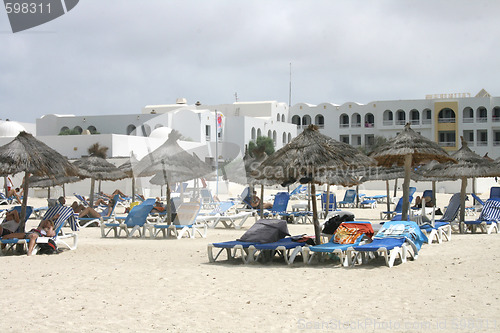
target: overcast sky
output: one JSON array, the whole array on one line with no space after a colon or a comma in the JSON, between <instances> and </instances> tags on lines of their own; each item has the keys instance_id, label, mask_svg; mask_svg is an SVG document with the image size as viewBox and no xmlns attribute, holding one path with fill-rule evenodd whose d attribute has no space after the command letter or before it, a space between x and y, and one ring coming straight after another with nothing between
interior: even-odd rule
<instances>
[{"instance_id":1,"label":"overcast sky","mask_svg":"<svg viewBox=\"0 0 500 333\"><path fill-rule=\"evenodd\" d=\"M499 78L500 31L499 26L500 1L459 1L455 0L405 1L401 0L387 1L246 1L224 0L219 1L127 0L82 0L72 11L52 21L24 32L12 33L4 7L0 9L0 118L29 122L50 113L84 115L139 113L142 107L149 104L171 104L179 97L187 97L188 103L221 104L234 102L236 92L240 101L275 100L288 103L290 62L292 65L292 105L299 102L316 104L324 102L340 104L350 101L364 103L377 100L422 99L426 94L468 92L474 95L483 87L494 96L500 95Z\"/></svg>"}]
</instances>

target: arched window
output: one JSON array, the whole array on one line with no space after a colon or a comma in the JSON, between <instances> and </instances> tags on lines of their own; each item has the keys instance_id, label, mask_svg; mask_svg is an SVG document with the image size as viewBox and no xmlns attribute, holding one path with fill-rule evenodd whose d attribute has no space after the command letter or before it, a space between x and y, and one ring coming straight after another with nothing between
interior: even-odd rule
<instances>
[{"instance_id":1,"label":"arched window","mask_svg":"<svg viewBox=\"0 0 500 333\"><path fill-rule=\"evenodd\" d=\"M349 117L346 113L340 115L339 126L340 127L349 127Z\"/></svg>"},{"instance_id":2,"label":"arched window","mask_svg":"<svg viewBox=\"0 0 500 333\"><path fill-rule=\"evenodd\" d=\"M292 124L296 124L299 128L301 125L301 120L300 116L296 115L295 114L292 118Z\"/></svg>"},{"instance_id":3,"label":"arched window","mask_svg":"<svg viewBox=\"0 0 500 333\"><path fill-rule=\"evenodd\" d=\"M442 108L438 114L438 122L441 123L455 123L455 113L452 109L448 108Z\"/></svg>"},{"instance_id":4,"label":"arched window","mask_svg":"<svg viewBox=\"0 0 500 333\"><path fill-rule=\"evenodd\" d=\"M361 127L361 118L360 114L356 113L354 113L351 118L351 127Z\"/></svg>"},{"instance_id":5,"label":"arched window","mask_svg":"<svg viewBox=\"0 0 500 333\"><path fill-rule=\"evenodd\" d=\"M281 119L282 122L285 122L285 116L286 115L282 114Z\"/></svg>"},{"instance_id":6,"label":"arched window","mask_svg":"<svg viewBox=\"0 0 500 333\"><path fill-rule=\"evenodd\" d=\"M315 116L315 125L316 125L320 128L324 128L324 119L323 115L319 114Z\"/></svg>"},{"instance_id":7,"label":"arched window","mask_svg":"<svg viewBox=\"0 0 500 333\"><path fill-rule=\"evenodd\" d=\"M252 127L251 132L251 140L256 140L256 131L254 127Z\"/></svg>"},{"instance_id":8,"label":"arched window","mask_svg":"<svg viewBox=\"0 0 500 333\"><path fill-rule=\"evenodd\" d=\"M292 138L291 133L288 133L288 141L287 139L288 143L292 140Z\"/></svg>"},{"instance_id":9,"label":"arched window","mask_svg":"<svg viewBox=\"0 0 500 333\"><path fill-rule=\"evenodd\" d=\"M477 116L476 121L479 122L487 122L487 112L486 108L481 106L477 110Z\"/></svg>"},{"instance_id":10,"label":"arched window","mask_svg":"<svg viewBox=\"0 0 500 333\"><path fill-rule=\"evenodd\" d=\"M128 125L127 128L127 132L126 130L127 135L136 134L132 132L135 132L136 128L136 126L131 124L132 125Z\"/></svg>"},{"instance_id":11,"label":"arched window","mask_svg":"<svg viewBox=\"0 0 500 333\"><path fill-rule=\"evenodd\" d=\"M410 123L413 125L419 125L420 121L420 114L418 110L414 109L413 108L410 112Z\"/></svg>"},{"instance_id":12,"label":"arched window","mask_svg":"<svg viewBox=\"0 0 500 333\"><path fill-rule=\"evenodd\" d=\"M286 132L283 132L282 139L282 143L284 146L287 142L286 143L287 137Z\"/></svg>"},{"instance_id":13,"label":"arched window","mask_svg":"<svg viewBox=\"0 0 500 333\"><path fill-rule=\"evenodd\" d=\"M258 129L257 132L257 138L261 136L262 136L261 129Z\"/></svg>"},{"instance_id":14,"label":"arched window","mask_svg":"<svg viewBox=\"0 0 500 333\"><path fill-rule=\"evenodd\" d=\"M500 107L497 106L492 109L492 121L495 122L500 122Z\"/></svg>"},{"instance_id":15,"label":"arched window","mask_svg":"<svg viewBox=\"0 0 500 333\"><path fill-rule=\"evenodd\" d=\"M143 136L146 137L150 135L151 133L151 128L148 124L144 124L142 125L141 126L141 131Z\"/></svg>"},{"instance_id":16,"label":"arched window","mask_svg":"<svg viewBox=\"0 0 500 333\"><path fill-rule=\"evenodd\" d=\"M270 130L268 130L268 135L267 133L268 138L272 138L272 131Z\"/></svg>"},{"instance_id":17,"label":"arched window","mask_svg":"<svg viewBox=\"0 0 500 333\"><path fill-rule=\"evenodd\" d=\"M474 121L474 111L471 107L467 107L463 109L463 122L466 123L473 123Z\"/></svg>"},{"instance_id":18,"label":"arched window","mask_svg":"<svg viewBox=\"0 0 500 333\"><path fill-rule=\"evenodd\" d=\"M60 131L61 132L65 132L69 131L69 128L66 126L65 126L61 128Z\"/></svg>"},{"instance_id":19,"label":"arched window","mask_svg":"<svg viewBox=\"0 0 500 333\"><path fill-rule=\"evenodd\" d=\"M91 134L96 134L97 132L96 127L91 125L92 126L88 126L87 131L88 129Z\"/></svg>"},{"instance_id":20,"label":"arched window","mask_svg":"<svg viewBox=\"0 0 500 333\"><path fill-rule=\"evenodd\" d=\"M432 122L432 111L429 109L424 109L423 111L422 124L431 124Z\"/></svg>"},{"instance_id":21,"label":"arched window","mask_svg":"<svg viewBox=\"0 0 500 333\"><path fill-rule=\"evenodd\" d=\"M306 127L312 123L311 121L311 117L308 115L304 115L302 118L302 123L303 127Z\"/></svg>"},{"instance_id":22,"label":"arched window","mask_svg":"<svg viewBox=\"0 0 500 333\"><path fill-rule=\"evenodd\" d=\"M280 121L281 118L279 112L277 115L277 122L281 122Z\"/></svg>"},{"instance_id":23,"label":"arched window","mask_svg":"<svg viewBox=\"0 0 500 333\"><path fill-rule=\"evenodd\" d=\"M397 110L396 115L396 125L405 125L406 123L406 115L405 111L400 109L401 110Z\"/></svg>"},{"instance_id":24,"label":"arched window","mask_svg":"<svg viewBox=\"0 0 500 333\"><path fill-rule=\"evenodd\" d=\"M273 131L272 136L273 142L276 147L277 137L277 132L275 131Z\"/></svg>"},{"instance_id":25,"label":"arched window","mask_svg":"<svg viewBox=\"0 0 500 333\"><path fill-rule=\"evenodd\" d=\"M83 130L82 129L80 126L75 126L73 130L79 133L80 134L81 134Z\"/></svg>"},{"instance_id":26,"label":"arched window","mask_svg":"<svg viewBox=\"0 0 500 333\"><path fill-rule=\"evenodd\" d=\"M365 116L365 127L374 127L374 115L371 113L367 113Z\"/></svg>"},{"instance_id":27,"label":"arched window","mask_svg":"<svg viewBox=\"0 0 500 333\"><path fill-rule=\"evenodd\" d=\"M393 112L390 110L385 110L383 114L383 125L387 126L392 125L393 125Z\"/></svg>"}]
</instances>

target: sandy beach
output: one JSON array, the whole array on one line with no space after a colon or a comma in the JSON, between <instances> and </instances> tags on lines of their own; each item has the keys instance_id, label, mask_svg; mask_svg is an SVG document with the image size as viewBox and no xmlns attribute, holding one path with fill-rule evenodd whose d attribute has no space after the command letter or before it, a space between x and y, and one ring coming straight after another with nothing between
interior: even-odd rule
<instances>
[{"instance_id":1,"label":"sandy beach","mask_svg":"<svg viewBox=\"0 0 500 333\"><path fill-rule=\"evenodd\" d=\"M95 332L134 332L161 331L184 332L321 332L325 331L408 332L469 332L498 331L500 326L499 278L500 238L499 234L452 234L452 241L440 244L424 245L417 260L387 268L382 259L352 268L343 268L335 261L306 266L299 259L292 267L280 262L244 265L239 261L209 263L207 256L207 243L237 239L254 222L251 218L242 230L210 228L206 239L152 239L101 238L99 228L80 229L78 249L56 255L42 255L30 257L19 255L1 257L4 287L1 305L4 310L0 325L4 332L38 331ZM376 209L350 209L358 219L379 223L379 213L386 205L380 204ZM289 224L290 234L313 234L312 224ZM450 195L438 194L438 206L445 207ZM45 200L29 198L32 205L40 200L41 206ZM38 222L30 219L29 226Z\"/></svg>"}]
</instances>

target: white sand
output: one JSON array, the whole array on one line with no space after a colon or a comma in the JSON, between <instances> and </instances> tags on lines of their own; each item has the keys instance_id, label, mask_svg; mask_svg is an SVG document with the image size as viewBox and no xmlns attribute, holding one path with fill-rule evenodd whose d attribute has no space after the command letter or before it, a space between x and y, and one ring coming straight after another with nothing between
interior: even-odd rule
<instances>
[{"instance_id":1,"label":"white sand","mask_svg":"<svg viewBox=\"0 0 500 333\"><path fill-rule=\"evenodd\" d=\"M253 219L245 225L245 230L210 229L207 239L158 240L101 238L99 227L80 230L78 250L64 252L58 255L29 257L22 255L0 257L4 287L0 305L3 310L0 327L5 332L37 331L98 332L120 331L231 332L363 331L374 332L413 332L432 331L457 332L500 331L500 282L500 235L469 234L452 236L452 241L441 244L424 245L417 260L387 268L381 260L353 268L342 268L336 262L306 266L299 262L290 267L282 263L244 265L240 262L207 263L207 243L237 239L252 223ZM377 221L384 204L375 209L353 209L358 220ZM290 234L313 233L312 225L289 225ZM447 203L449 195L438 194L438 204L442 207Z\"/></svg>"}]
</instances>

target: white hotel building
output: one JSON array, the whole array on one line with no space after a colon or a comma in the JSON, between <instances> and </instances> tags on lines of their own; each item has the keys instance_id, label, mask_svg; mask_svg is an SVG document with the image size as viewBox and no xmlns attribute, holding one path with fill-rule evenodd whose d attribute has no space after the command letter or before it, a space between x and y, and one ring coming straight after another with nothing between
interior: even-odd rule
<instances>
[{"instance_id":1,"label":"white hotel building","mask_svg":"<svg viewBox=\"0 0 500 333\"><path fill-rule=\"evenodd\" d=\"M392 139L410 121L414 130L437 143L450 152L460 148L460 136L464 136L472 150L481 155L487 154L495 159L500 157L500 97L492 97L482 89L474 98L469 94L450 94L432 95L420 100L375 101L365 104L349 102L340 105L329 103L314 104L298 103L289 108L287 104L274 101L254 102L240 102L219 105L187 104L186 99L178 99L175 104L145 106L141 113L116 115L95 115L81 116L48 114L36 120L36 127L31 124L21 124L11 121L0 121L0 145L6 144L24 127L39 139L72 160L87 154L87 149L96 142L109 148L108 155L115 164L120 164L132 153L139 159L165 142L171 129L177 129L184 138L180 143L182 147L196 152L200 158L213 161L215 154L215 136L219 137L218 153L219 159L230 160L243 153L245 144L259 136L267 136L273 139L277 150L289 142L309 124L316 124L324 134L355 146L370 146L377 135ZM67 128L76 130L83 135L58 135ZM223 115L221 129L217 125L215 111ZM85 135L95 131L100 134Z\"/></svg>"}]
</instances>

